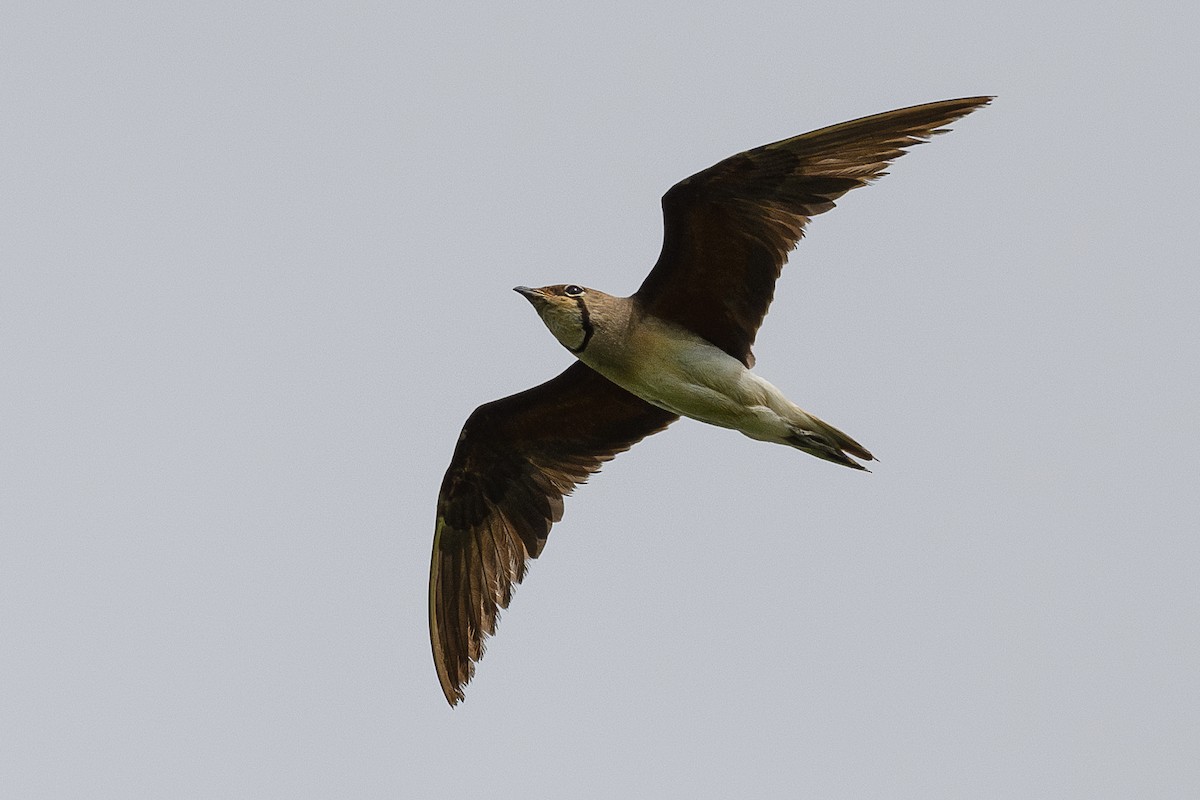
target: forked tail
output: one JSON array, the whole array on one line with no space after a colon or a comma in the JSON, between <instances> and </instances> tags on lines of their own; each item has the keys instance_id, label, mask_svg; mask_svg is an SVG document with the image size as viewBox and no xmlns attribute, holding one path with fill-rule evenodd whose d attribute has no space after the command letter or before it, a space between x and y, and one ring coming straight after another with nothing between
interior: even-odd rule
<instances>
[{"instance_id":1,"label":"forked tail","mask_svg":"<svg viewBox=\"0 0 1200 800\"><path fill-rule=\"evenodd\" d=\"M803 411L803 427L799 424L790 424L790 433L786 438L789 445L822 459L856 469L868 471L866 467L853 460L850 455L865 461L876 460L872 454L856 441L841 431Z\"/></svg>"}]
</instances>

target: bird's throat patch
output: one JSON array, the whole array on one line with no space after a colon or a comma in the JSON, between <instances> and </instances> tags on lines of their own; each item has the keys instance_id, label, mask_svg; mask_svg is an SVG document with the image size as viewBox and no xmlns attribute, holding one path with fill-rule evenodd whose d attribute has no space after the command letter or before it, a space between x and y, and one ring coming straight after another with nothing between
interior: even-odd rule
<instances>
[{"instance_id":1,"label":"bird's throat patch","mask_svg":"<svg viewBox=\"0 0 1200 800\"><path fill-rule=\"evenodd\" d=\"M575 301L580 312L580 322L584 335L580 345L576 348L567 347L568 351L577 355L583 352L587 347L594 333L594 327L591 321L589 312L582 297L574 297Z\"/></svg>"}]
</instances>

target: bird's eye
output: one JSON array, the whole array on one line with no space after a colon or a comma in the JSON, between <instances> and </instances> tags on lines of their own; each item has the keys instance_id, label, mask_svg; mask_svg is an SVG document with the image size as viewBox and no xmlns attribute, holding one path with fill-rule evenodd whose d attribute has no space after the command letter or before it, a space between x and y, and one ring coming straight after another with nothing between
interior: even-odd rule
<instances>
[{"instance_id":1,"label":"bird's eye","mask_svg":"<svg viewBox=\"0 0 1200 800\"><path fill-rule=\"evenodd\" d=\"M572 297L581 295L584 293L584 289L577 285L568 285L564 287L564 294Z\"/></svg>"}]
</instances>

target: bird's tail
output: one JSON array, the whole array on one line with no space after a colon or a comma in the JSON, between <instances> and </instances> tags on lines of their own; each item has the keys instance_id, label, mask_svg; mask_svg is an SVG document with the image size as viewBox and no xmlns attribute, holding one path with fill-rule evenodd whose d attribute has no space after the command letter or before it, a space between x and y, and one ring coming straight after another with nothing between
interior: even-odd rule
<instances>
[{"instance_id":1,"label":"bird's tail","mask_svg":"<svg viewBox=\"0 0 1200 800\"><path fill-rule=\"evenodd\" d=\"M788 444L821 459L860 470L870 470L853 460L850 456L866 461L876 460L873 455L860 444L843 432L808 413L798 409L799 413L794 421L789 422L790 433L786 438Z\"/></svg>"}]
</instances>

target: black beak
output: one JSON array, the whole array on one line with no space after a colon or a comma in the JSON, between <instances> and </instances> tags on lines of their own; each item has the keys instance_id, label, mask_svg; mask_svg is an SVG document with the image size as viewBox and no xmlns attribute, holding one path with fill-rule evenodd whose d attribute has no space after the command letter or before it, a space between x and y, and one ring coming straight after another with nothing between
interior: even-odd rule
<instances>
[{"instance_id":1,"label":"black beak","mask_svg":"<svg viewBox=\"0 0 1200 800\"><path fill-rule=\"evenodd\" d=\"M545 302L545 298L541 291L525 286L518 286L513 289L526 298L529 302L537 307Z\"/></svg>"}]
</instances>

